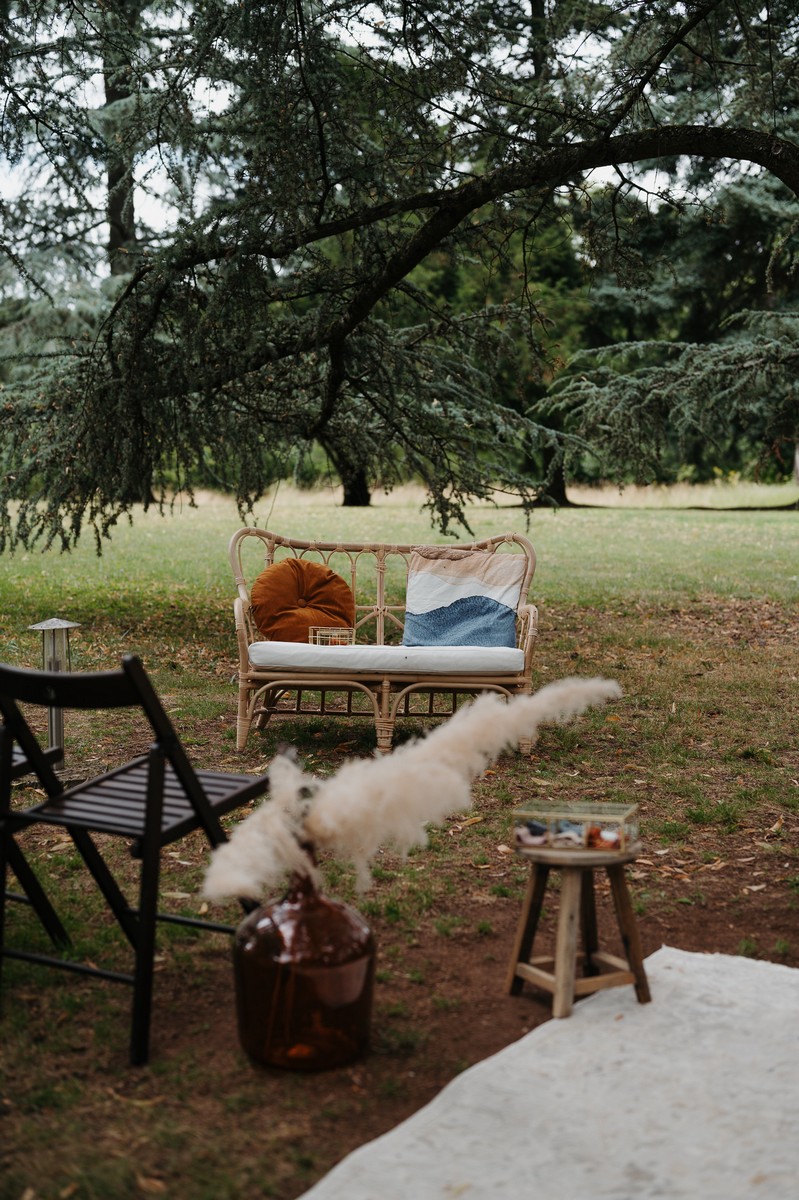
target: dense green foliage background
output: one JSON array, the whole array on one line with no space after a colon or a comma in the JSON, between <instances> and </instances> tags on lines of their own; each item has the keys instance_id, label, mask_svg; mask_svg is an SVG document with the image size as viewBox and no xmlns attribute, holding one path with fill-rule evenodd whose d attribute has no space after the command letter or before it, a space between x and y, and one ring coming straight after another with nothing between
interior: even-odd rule
<instances>
[{"instance_id":1,"label":"dense green foliage background","mask_svg":"<svg viewBox=\"0 0 799 1200\"><path fill-rule=\"evenodd\" d=\"M765 461L771 474L787 475L797 438L795 272L799 148L796 143L798 16L788 3L633 3L393 0L365 9L345 1L111 0L104 6L25 0L3 5L1 147L8 186L1 207L0 323L3 425L0 434L0 548L43 540L69 547L88 524L99 541L135 501L163 503L174 491L203 481L231 490L244 512L277 477L315 478L318 446L344 483L346 503L366 503L373 488L419 477L441 528L464 521L464 502L499 487L529 507L547 496L563 500L564 473L657 478L688 463L699 476Z\"/></svg>"}]
</instances>

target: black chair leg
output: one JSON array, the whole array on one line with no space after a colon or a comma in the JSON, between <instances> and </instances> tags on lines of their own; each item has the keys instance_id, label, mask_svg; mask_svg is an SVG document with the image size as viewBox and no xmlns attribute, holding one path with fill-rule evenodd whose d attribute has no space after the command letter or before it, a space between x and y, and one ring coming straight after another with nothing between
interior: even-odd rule
<instances>
[{"instance_id":1,"label":"black chair leg","mask_svg":"<svg viewBox=\"0 0 799 1200\"><path fill-rule=\"evenodd\" d=\"M0 825L0 973L1 975L4 955L5 935L5 920L7 877L7 838L4 828ZM0 986L0 998L2 995L2 990Z\"/></svg>"},{"instance_id":2,"label":"black chair leg","mask_svg":"<svg viewBox=\"0 0 799 1200\"><path fill-rule=\"evenodd\" d=\"M74 843L130 944L135 948L138 938L138 926L136 917L89 833L82 829L72 827L69 831Z\"/></svg>"},{"instance_id":3,"label":"black chair leg","mask_svg":"<svg viewBox=\"0 0 799 1200\"><path fill-rule=\"evenodd\" d=\"M156 940L156 924L160 860L157 852L143 857L138 918L138 932L135 949L134 990L130 1048L130 1060L132 1065L144 1065L148 1062Z\"/></svg>"},{"instance_id":4,"label":"black chair leg","mask_svg":"<svg viewBox=\"0 0 799 1200\"><path fill-rule=\"evenodd\" d=\"M150 757L149 784L152 794L148 809L145 833L141 841L141 871L135 955L134 992L131 1032L130 1059L132 1065L143 1065L148 1061L150 1032L160 870L160 843L161 805L158 801L162 795L164 766L163 757L151 750Z\"/></svg>"},{"instance_id":5,"label":"black chair leg","mask_svg":"<svg viewBox=\"0 0 799 1200\"><path fill-rule=\"evenodd\" d=\"M33 870L19 847L13 839L9 838L6 844L7 864L13 872L39 918L53 945L61 949L68 949L72 943L68 935Z\"/></svg>"}]
</instances>

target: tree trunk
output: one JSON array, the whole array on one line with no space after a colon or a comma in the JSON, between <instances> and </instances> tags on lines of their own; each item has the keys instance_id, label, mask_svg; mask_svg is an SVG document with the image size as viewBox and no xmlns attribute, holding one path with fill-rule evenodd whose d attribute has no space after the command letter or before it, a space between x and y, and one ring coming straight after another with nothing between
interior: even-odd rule
<instances>
[{"instance_id":1,"label":"tree trunk","mask_svg":"<svg viewBox=\"0 0 799 1200\"><path fill-rule=\"evenodd\" d=\"M340 442L329 440L321 433L318 439L334 468L338 476L343 489L343 507L369 507L371 498L370 483L365 465L344 451Z\"/></svg>"},{"instance_id":2,"label":"tree trunk","mask_svg":"<svg viewBox=\"0 0 799 1200\"><path fill-rule=\"evenodd\" d=\"M133 154L125 148L121 133L113 134L114 122L109 126L106 165L106 214L109 230L107 246L111 275L130 273L134 268L137 244L134 196ZM138 3L131 3L116 3L119 32L104 57L103 70L105 106L128 99L134 94L135 84L132 66L125 49L128 44L128 35L134 32L139 20L140 11ZM119 149L114 148L115 139Z\"/></svg>"},{"instance_id":3,"label":"tree trunk","mask_svg":"<svg viewBox=\"0 0 799 1200\"><path fill-rule=\"evenodd\" d=\"M345 473L339 472L343 489L343 507L369 507L371 497L369 483L365 471L361 468L355 468Z\"/></svg>"},{"instance_id":4,"label":"tree trunk","mask_svg":"<svg viewBox=\"0 0 799 1200\"><path fill-rule=\"evenodd\" d=\"M555 468L551 478L541 496L542 501L551 503L559 507L565 507L572 504L567 495L567 484L563 464L559 463Z\"/></svg>"}]
</instances>

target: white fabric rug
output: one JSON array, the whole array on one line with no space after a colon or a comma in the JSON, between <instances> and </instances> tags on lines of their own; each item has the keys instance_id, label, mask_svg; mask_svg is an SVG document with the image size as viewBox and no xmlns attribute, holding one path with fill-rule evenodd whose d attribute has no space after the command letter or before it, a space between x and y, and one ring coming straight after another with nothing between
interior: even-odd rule
<instances>
[{"instance_id":1,"label":"white fabric rug","mask_svg":"<svg viewBox=\"0 0 799 1200\"><path fill-rule=\"evenodd\" d=\"M429 1104L391 1132L354 1151L306 1194L304 1200L526 1200L644 1200L651 1197L695 1200L796 1200L799 1195L799 970L738 957L697 954L664 947L645 961L653 1002L639 1006L632 987L613 988L579 1002L568 1019L552 1020L456 1078Z\"/></svg>"}]
</instances>

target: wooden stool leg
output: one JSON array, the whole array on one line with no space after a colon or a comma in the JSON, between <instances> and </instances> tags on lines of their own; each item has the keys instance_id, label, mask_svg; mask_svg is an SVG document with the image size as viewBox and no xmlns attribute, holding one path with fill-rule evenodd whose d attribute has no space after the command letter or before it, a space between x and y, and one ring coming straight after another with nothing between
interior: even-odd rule
<instances>
[{"instance_id":1,"label":"wooden stool leg","mask_svg":"<svg viewBox=\"0 0 799 1200\"><path fill-rule=\"evenodd\" d=\"M641 941L630 898L624 867L621 865L607 866L607 873L610 881L616 914L627 960L635 978L635 989L639 1003L648 1003L651 997L643 963Z\"/></svg>"},{"instance_id":2,"label":"wooden stool leg","mask_svg":"<svg viewBox=\"0 0 799 1200\"><path fill-rule=\"evenodd\" d=\"M555 986L552 1011L554 1017L568 1017L573 1007L576 969L577 940L580 904L582 867L564 867L562 873L560 908L556 941L555 966Z\"/></svg>"},{"instance_id":3,"label":"wooden stool leg","mask_svg":"<svg viewBox=\"0 0 799 1200\"><path fill-rule=\"evenodd\" d=\"M594 976L599 973L599 969L593 960L594 953L598 951L599 947L594 887L594 873L592 867L582 870L581 893L581 930L584 955L584 976Z\"/></svg>"},{"instance_id":4,"label":"wooden stool leg","mask_svg":"<svg viewBox=\"0 0 799 1200\"><path fill-rule=\"evenodd\" d=\"M516 974L516 965L520 962L528 962L543 905L544 896L550 867L543 864L532 863L530 869L527 888L517 928L506 984L506 991L512 994L520 994L524 980Z\"/></svg>"}]
</instances>

